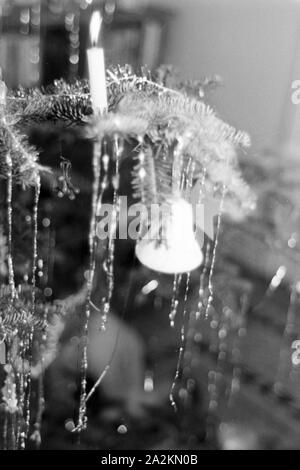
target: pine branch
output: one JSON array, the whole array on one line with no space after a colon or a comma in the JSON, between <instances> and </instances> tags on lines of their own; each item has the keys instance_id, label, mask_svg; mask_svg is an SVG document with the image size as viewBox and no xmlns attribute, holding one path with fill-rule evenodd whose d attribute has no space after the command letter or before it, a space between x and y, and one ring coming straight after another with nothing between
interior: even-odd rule
<instances>
[{"instance_id":1,"label":"pine branch","mask_svg":"<svg viewBox=\"0 0 300 470\"><path fill-rule=\"evenodd\" d=\"M214 110L202 100L205 86L215 85L216 80L208 80L201 82L185 82L180 79L171 67L162 67L153 73L143 68L139 74L135 73L130 66L110 68L107 72L107 87L109 107L109 113L101 118L90 118L92 112L88 81L78 81L72 84L68 84L62 80L56 81L53 86L42 90L20 90L8 96L6 113L12 118L18 119L18 126L35 121L58 121L67 124L88 124L85 135L89 138L96 139L109 138L118 133L122 138L149 141L153 155L158 147L163 149L166 158L147 157L146 164L151 164L152 172L147 173L146 198L149 202L155 196L164 201L169 197L172 186L172 171L173 149L180 138L182 145L182 151L184 164L191 159L195 167L195 175L199 177L205 168L207 187L218 191L226 184L228 197L241 208L253 208L254 197L248 187L244 182L238 167L237 151L241 148L248 148L251 142L247 133L237 130L223 121L215 114ZM23 138L24 150L14 158L16 174L21 174L21 179L28 183L39 170L34 149L26 148L26 142ZM5 127L0 163L2 161L2 173L5 177L5 169L3 156L8 148L15 148L13 142L8 140L9 132ZM133 176L134 193L141 194L142 188L136 171ZM24 163L17 165L23 159Z\"/></svg>"},{"instance_id":2,"label":"pine branch","mask_svg":"<svg viewBox=\"0 0 300 470\"><path fill-rule=\"evenodd\" d=\"M17 182L25 186L35 184L38 178L39 171L42 169L38 162L38 153L33 147L29 145L25 136L21 135L17 129L7 122L7 118L1 120L0 129L0 176L6 178L8 169L6 162L6 156L9 151L12 161L13 168L12 166L13 179Z\"/></svg>"},{"instance_id":3,"label":"pine branch","mask_svg":"<svg viewBox=\"0 0 300 470\"><path fill-rule=\"evenodd\" d=\"M33 315L32 311L31 292L32 287L28 285L24 285L20 287L18 296L12 299L9 286L3 285L0 288L0 341L4 338L8 340L13 339L18 329L24 333L34 331L34 333L46 331L49 323L53 323L53 318L64 316L64 308L63 304L55 304L45 303L43 299L37 299Z\"/></svg>"}]
</instances>

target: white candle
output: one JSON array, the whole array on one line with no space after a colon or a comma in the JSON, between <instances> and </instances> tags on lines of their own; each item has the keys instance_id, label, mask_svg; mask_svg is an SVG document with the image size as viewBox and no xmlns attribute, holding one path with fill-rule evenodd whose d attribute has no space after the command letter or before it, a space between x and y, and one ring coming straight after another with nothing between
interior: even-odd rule
<instances>
[{"instance_id":1,"label":"white candle","mask_svg":"<svg viewBox=\"0 0 300 470\"><path fill-rule=\"evenodd\" d=\"M90 34L92 46L87 52L89 72L90 82L90 90L92 103L94 114L102 114L107 108L106 76L105 71L105 66L104 51L102 47L98 47L97 44L102 22L102 18L99 11L97 11L92 14L90 25Z\"/></svg>"}]
</instances>

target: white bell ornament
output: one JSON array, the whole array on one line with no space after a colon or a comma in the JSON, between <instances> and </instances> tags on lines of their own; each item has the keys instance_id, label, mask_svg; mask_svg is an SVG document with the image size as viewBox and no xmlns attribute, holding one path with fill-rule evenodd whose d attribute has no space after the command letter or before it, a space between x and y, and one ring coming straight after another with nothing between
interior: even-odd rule
<instances>
[{"instance_id":1,"label":"white bell ornament","mask_svg":"<svg viewBox=\"0 0 300 470\"><path fill-rule=\"evenodd\" d=\"M189 272L199 267L203 261L203 254L196 240L194 232L193 215L192 205L180 197L172 200L168 205L168 211L160 210L161 217L157 220L152 221L150 228L141 240L136 243L136 255L140 262L147 267L153 270L168 274L173 274Z\"/></svg>"}]
</instances>

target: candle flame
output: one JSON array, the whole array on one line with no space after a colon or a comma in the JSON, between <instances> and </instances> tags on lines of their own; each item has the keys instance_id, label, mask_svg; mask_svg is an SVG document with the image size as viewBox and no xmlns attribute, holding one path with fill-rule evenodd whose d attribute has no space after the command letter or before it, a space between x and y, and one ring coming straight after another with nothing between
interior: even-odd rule
<instances>
[{"instance_id":1,"label":"candle flame","mask_svg":"<svg viewBox=\"0 0 300 470\"><path fill-rule=\"evenodd\" d=\"M90 23L90 36L92 45L96 45L98 41L99 36L102 22L102 17L99 11L94 11L96 12L93 12Z\"/></svg>"}]
</instances>

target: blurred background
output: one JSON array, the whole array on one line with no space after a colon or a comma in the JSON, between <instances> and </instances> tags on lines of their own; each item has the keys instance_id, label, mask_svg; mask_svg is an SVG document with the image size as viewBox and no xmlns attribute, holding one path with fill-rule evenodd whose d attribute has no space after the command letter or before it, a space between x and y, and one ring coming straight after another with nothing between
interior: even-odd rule
<instances>
[{"instance_id":1,"label":"blurred background","mask_svg":"<svg viewBox=\"0 0 300 470\"><path fill-rule=\"evenodd\" d=\"M175 388L179 411L174 413L168 397L175 372L184 310L179 308L177 328L169 329L169 313L174 281L167 276L154 274L139 265L133 256L134 246L129 242L117 242L115 262L116 281L113 299L114 314L111 328L101 340L92 336L89 380L92 384L103 368L113 348L120 323L123 331L111 373L90 406L90 425L81 443L82 448L143 449L297 449L300 445L300 366L293 359L293 341L300 339L299 303L300 289L299 249L300 215L300 173L299 156L300 134L300 107L292 103L292 82L300 78L300 2L296 0L46 0L0 0L0 62L3 78L9 88L45 86L60 78L70 81L87 76L86 50L89 46L89 24L92 11L100 7L104 21L102 36L107 66L130 63L137 68L145 63L151 70L163 63L173 64L184 78L195 79L219 75L221 84L205 97L222 117L231 124L250 133L253 146L247 155L241 155L241 164L245 177L258 194L258 208L249 219L239 224L224 220L219 248L215 280L216 301L211 322L195 319L199 273L191 279L190 319L187 328L187 347L179 380ZM47 297L53 299L76 295L80 290L86 267L91 179L90 144L80 137L76 128L63 129L58 126L37 126L27 129L31 140L41 151L40 161L60 172L61 156L72 162L72 183L81 190L75 201L57 198L54 188L44 186L40 214L40 246L47 245L49 255L39 282ZM78 369L74 358L79 340L80 313L75 308L61 337L60 354L48 369L46 389L47 405L44 419L43 448L72 448L76 445L69 430L78 398ZM20 273L23 269L22 244L14 248L20 252ZM182 302L185 286L179 292Z\"/></svg>"}]
</instances>

